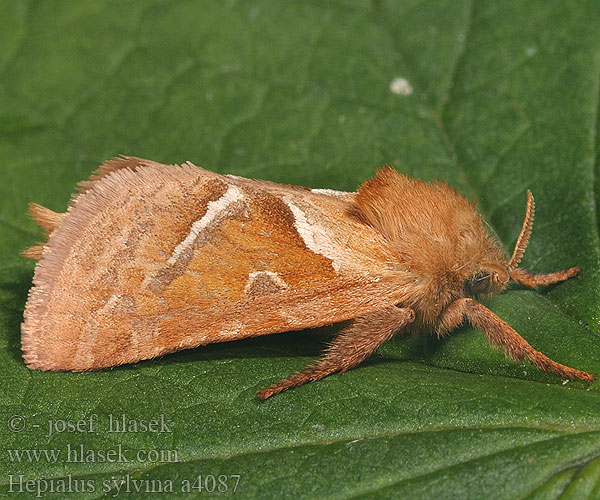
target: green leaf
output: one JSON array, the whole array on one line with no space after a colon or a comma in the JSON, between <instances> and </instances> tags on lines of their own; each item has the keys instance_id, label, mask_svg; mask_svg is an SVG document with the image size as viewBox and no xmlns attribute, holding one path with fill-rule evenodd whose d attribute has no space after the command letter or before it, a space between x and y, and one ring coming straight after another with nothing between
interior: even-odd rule
<instances>
[{"instance_id":1,"label":"green leaf","mask_svg":"<svg viewBox=\"0 0 600 500\"><path fill-rule=\"evenodd\" d=\"M26 213L29 200L63 212L77 182L86 178L103 161L121 152L170 163L188 160L216 171L309 186L351 190L386 162L417 178L446 180L475 201L509 253L517 237L524 214L526 188L536 196L537 219L523 265L540 273L577 265L584 269L579 278L535 292L515 286L487 304L535 346L557 361L589 372L600 373L600 249L597 214L599 185L598 122L600 75L600 4L591 0L575 2L479 1L244 2L0 1L0 150L2 177L0 204L0 417L2 494L77 498L169 496L169 486L182 498L209 495L214 482L220 497L265 498L600 498L600 396L597 383L590 387L505 359L475 330L463 328L448 337L394 338L360 368L287 392L260 405L254 393L318 357L322 339L305 331L210 346L98 373L45 373L28 371L20 355L20 323L34 268L19 252L43 237ZM166 419L166 432L109 432L110 417L137 422ZM58 459L28 456L26 450L59 450ZM400 94L391 83L400 78Z\"/></svg>"}]
</instances>

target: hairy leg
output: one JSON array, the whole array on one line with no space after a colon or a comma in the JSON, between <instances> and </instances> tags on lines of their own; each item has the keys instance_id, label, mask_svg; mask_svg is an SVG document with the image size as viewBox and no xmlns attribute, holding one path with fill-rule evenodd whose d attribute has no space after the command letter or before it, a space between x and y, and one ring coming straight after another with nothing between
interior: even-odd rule
<instances>
[{"instance_id":1,"label":"hairy leg","mask_svg":"<svg viewBox=\"0 0 600 500\"><path fill-rule=\"evenodd\" d=\"M577 276L581 269L577 267L571 267L573 268L566 269L552 273L542 274L534 274L525 269L517 268L511 272L511 279L514 281L531 288L538 286L542 286L557 283L568 279Z\"/></svg>"},{"instance_id":2,"label":"hairy leg","mask_svg":"<svg viewBox=\"0 0 600 500\"><path fill-rule=\"evenodd\" d=\"M596 377L592 374L571 368L554 361L535 349L511 327L486 307L470 298L461 298L452 303L443 314L438 333L442 334L455 328L463 322L465 318L470 322L472 326L482 331L490 343L503 349L506 354L519 361L527 358L536 366L545 371L552 371L565 378L577 378L589 381L594 381Z\"/></svg>"},{"instance_id":3,"label":"hairy leg","mask_svg":"<svg viewBox=\"0 0 600 500\"><path fill-rule=\"evenodd\" d=\"M342 373L359 364L368 357L382 344L393 336L398 331L414 320L414 313L412 309L393 306L384 310L354 319L348 326L341 330L324 353L323 357L309 365L304 369L257 393L261 401L290 388L296 387L322 378L336 372Z\"/></svg>"}]
</instances>

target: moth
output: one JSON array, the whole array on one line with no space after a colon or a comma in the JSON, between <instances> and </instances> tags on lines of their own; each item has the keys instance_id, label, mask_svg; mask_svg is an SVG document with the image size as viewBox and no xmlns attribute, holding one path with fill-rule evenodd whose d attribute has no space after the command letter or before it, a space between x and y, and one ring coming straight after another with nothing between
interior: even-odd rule
<instances>
[{"instance_id":1,"label":"moth","mask_svg":"<svg viewBox=\"0 0 600 500\"><path fill-rule=\"evenodd\" d=\"M429 332L445 335L466 321L484 333L490 343L518 361L528 359L539 368L565 377L594 381L595 375L559 364L533 348L515 330L478 301L504 290L509 279L528 287L562 282L579 274L577 266L549 274L535 274L517 267L527 246L533 225L534 201L528 190L525 219L512 256L507 260L498 242L488 233L473 203L443 182L429 183L410 178L387 166L353 193L293 186L214 173L190 164L166 165L134 157L117 157L105 163L74 193L66 213L56 213L35 203L30 205L31 216L48 234L47 242L25 250L24 255L38 260L22 323L22 350L28 368L61 371L95 370L144 360L201 345L346 322L319 360L257 393L262 400L293 387L356 367L394 334Z\"/></svg>"}]
</instances>

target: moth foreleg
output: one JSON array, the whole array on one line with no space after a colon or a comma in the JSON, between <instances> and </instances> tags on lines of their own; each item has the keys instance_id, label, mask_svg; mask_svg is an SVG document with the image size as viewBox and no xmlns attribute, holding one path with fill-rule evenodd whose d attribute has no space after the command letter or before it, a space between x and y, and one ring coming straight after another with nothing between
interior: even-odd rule
<instances>
[{"instance_id":1,"label":"moth foreleg","mask_svg":"<svg viewBox=\"0 0 600 500\"><path fill-rule=\"evenodd\" d=\"M512 280L531 288L538 286L542 286L561 282L573 277L577 276L581 269L577 267L573 267L552 273L540 274L535 274L525 269L518 268L512 271L510 276Z\"/></svg>"},{"instance_id":2,"label":"moth foreleg","mask_svg":"<svg viewBox=\"0 0 600 500\"><path fill-rule=\"evenodd\" d=\"M412 309L393 306L386 309L355 319L346 327L341 330L324 353L322 358L310 364L304 369L257 393L261 401L290 388L296 387L322 378L336 372L342 373L359 364L368 357L382 344L393 336L398 331L414 320L415 315Z\"/></svg>"},{"instance_id":3,"label":"moth foreleg","mask_svg":"<svg viewBox=\"0 0 600 500\"><path fill-rule=\"evenodd\" d=\"M506 354L519 361L527 358L536 366L545 371L552 371L564 378L577 378L589 381L594 381L596 377L592 374L571 368L553 361L542 353L536 350L511 327L486 307L470 298L461 298L452 303L443 314L439 327L439 333L450 331L460 325L466 317L472 326L482 331L490 343L503 349Z\"/></svg>"}]
</instances>

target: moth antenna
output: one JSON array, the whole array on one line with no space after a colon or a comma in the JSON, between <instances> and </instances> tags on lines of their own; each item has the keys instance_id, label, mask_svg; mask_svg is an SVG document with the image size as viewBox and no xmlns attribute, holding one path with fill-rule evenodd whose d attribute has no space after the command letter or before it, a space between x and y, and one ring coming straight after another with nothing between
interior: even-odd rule
<instances>
[{"instance_id":1,"label":"moth antenna","mask_svg":"<svg viewBox=\"0 0 600 500\"><path fill-rule=\"evenodd\" d=\"M526 213L522 228L518 238L511 258L508 263L510 272L517 268L523 256L529 240L532 230L535 208L535 204L533 196L530 190L527 190L527 202Z\"/></svg>"}]
</instances>

